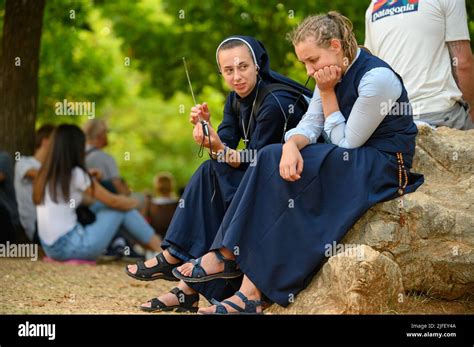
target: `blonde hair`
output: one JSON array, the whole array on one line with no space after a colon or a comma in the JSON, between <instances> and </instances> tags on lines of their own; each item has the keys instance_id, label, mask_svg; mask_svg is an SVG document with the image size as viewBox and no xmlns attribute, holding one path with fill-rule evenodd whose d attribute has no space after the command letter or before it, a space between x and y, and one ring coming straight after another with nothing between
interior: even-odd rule
<instances>
[{"instance_id":1,"label":"blonde hair","mask_svg":"<svg viewBox=\"0 0 474 347\"><path fill-rule=\"evenodd\" d=\"M86 122L83 127L83 130L86 136L87 141L88 140L94 140L103 132L107 130L107 126L105 121L101 119L91 119Z\"/></svg>"},{"instance_id":2,"label":"blonde hair","mask_svg":"<svg viewBox=\"0 0 474 347\"><path fill-rule=\"evenodd\" d=\"M330 46L331 39L336 39L340 40L344 54L348 59L350 64L355 58L358 45L353 30L353 24L348 18L335 11L332 11L326 14L316 15L305 18L303 22L288 35L288 38L294 46L310 37L314 38L317 45L326 48Z\"/></svg>"},{"instance_id":3,"label":"blonde hair","mask_svg":"<svg viewBox=\"0 0 474 347\"><path fill-rule=\"evenodd\" d=\"M161 172L163 173L158 173L154 178L154 186L157 193L161 196L168 196L173 195L174 197L174 179L172 174L167 172Z\"/></svg>"}]
</instances>

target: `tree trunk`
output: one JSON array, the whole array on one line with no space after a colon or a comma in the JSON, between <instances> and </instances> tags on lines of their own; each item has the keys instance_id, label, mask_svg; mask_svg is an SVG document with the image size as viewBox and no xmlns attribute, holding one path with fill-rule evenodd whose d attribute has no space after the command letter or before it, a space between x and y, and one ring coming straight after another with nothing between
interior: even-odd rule
<instances>
[{"instance_id":1,"label":"tree trunk","mask_svg":"<svg viewBox=\"0 0 474 347\"><path fill-rule=\"evenodd\" d=\"M38 75L40 43L45 0L6 0L3 32L2 53L0 60L0 150L5 150L11 154L31 155L34 149L34 138L38 91Z\"/></svg>"}]
</instances>

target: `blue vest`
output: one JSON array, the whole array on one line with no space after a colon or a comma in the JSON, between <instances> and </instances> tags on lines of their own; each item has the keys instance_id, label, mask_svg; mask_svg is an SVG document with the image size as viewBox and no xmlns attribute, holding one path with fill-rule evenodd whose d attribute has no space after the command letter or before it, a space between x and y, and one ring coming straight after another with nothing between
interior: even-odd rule
<instances>
[{"instance_id":1,"label":"blue vest","mask_svg":"<svg viewBox=\"0 0 474 347\"><path fill-rule=\"evenodd\" d=\"M411 163L415 148L415 138L417 134L417 128L413 121L412 111L409 102L408 96L401 77L385 62L373 55L361 49L359 56L343 77L340 83L336 85L335 90L340 110L347 122L347 120L358 97L358 87L362 78L366 72L378 67L383 67L388 68L394 72L402 84L402 93L399 99L394 102L389 112L382 122L364 145L374 147L384 152L393 153L399 152L403 153L406 160L410 165Z\"/></svg>"}]
</instances>

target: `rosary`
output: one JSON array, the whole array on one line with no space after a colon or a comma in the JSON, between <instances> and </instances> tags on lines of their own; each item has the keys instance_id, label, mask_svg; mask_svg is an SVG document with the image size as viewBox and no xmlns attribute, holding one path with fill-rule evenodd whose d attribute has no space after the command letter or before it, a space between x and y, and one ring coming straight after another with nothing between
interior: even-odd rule
<instances>
[{"instance_id":1,"label":"rosary","mask_svg":"<svg viewBox=\"0 0 474 347\"><path fill-rule=\"evenodd\" d=\"M250 141L249 137L249 133L251 124L254 114L254 109L257 98L258 98L259 88L261 80L260 79L257 85L257 90L256 95L253 101L252 107L248 124L246 130L243 117L241 119L242 127L244 135L244 137L243 141L246 149L248 148L248 142Z\"/></svg>"}]
</instances>

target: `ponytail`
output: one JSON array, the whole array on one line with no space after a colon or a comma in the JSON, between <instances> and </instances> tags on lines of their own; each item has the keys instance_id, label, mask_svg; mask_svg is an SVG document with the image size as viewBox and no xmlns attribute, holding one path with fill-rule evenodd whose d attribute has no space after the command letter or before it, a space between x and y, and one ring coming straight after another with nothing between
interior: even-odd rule
<instances>
[{"instance_id":1,"label":"ponytail","mask_svg":"<svg viewBox=\"0 0 474 347\"><path fill-rule=\"evenodd\" d=\"M324 15L309 16L292 32L287 36L294 46L310 37L314 37L317 45L325 48L330 46L330 41L333 39L338 39L341 43L345 58L347 58L349 65L355 58L358 46L353 30L353 24L348 18L335 11L332 11Z\"/></svg>"}]
</instances>

